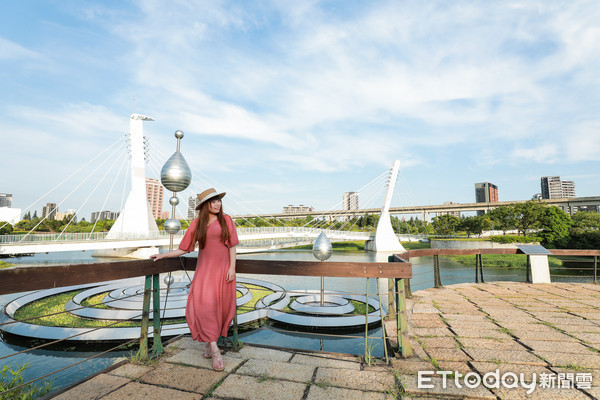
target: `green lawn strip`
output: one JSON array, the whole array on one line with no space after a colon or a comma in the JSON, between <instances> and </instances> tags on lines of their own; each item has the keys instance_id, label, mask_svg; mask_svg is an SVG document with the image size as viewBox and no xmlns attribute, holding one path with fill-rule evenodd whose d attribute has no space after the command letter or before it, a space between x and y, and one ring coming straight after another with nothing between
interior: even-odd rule
<instances>
[{"instance_id":1,"label":"green lawn strip","mask_svg":"<svg viewBox=\"0 0 600 400\"><path fill-rule=\"evenodd\" d=\"M15 265L2 261L0 261L0 269L3 269L12 267Z\"/></svg>"},{"instance_id":2,"label":"green lawn strip","mask_svg":"<svg viewBox=\"0 0 600 400\"><path fill-rule=\"evenodd\" d=\"M482 262L484 267L511 268L526 268L527 258L524 254L482 254ZM474 266L475 264L475 255L458 255L456 256L447 256L452 260L465 265ZM554 257L549 257L548 259L550 268L562 267L562 260Z\"/></svg>"},{"instance_id":3,"label":"green lawn strip","mask_svg":"<svg viewBox=\"0 0 600 400\"><path fill-rule=\"evenodd\" d=\"M237 315L244 313L254 310L257 302L262 298L270 294L274 293L274 291L270 289L266 288L262 286L244 283L243 285L250 290L253 295L252 299L248 302L241 306L237 307ZM242 296L242 293L238 291L237 296L238 298Z\"/></svg>"}]
</instances>

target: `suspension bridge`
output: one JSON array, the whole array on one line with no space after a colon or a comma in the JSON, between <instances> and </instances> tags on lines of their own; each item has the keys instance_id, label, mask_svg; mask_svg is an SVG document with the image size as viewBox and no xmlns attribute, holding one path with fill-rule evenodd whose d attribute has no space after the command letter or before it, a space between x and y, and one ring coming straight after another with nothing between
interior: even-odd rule
<instances>
[{"instance_id":1,"label":"suspension bridge","mask_svg":"<svg viewBox=\"0 0 600 400\"><path fill-rule=\"evenodd\" d=\"M68 251L95 251L94 256L145 258L170 244L171 236L158 228L150 209L146 195L146 164L149 164L150 142L143 134L143 122L155 119L139 114L132 114L130 118L130 129L126 135L86 164L103 157L103 161L92 171L106 171L78 210L83 207L99 188L110 172L117 166L118 162L106 167L106 162L123 148L117 143L125 143L128 150L129 168L124 168L126 163L121 156L119 171L125 169L130 178L130 187L126 201L117 219L109 232L94 232L93 227L91 233L71 233L66 230L74 220L76 213L60 233L42 234L33 232L51 213L43 217L29 233L21 235L0 235L0 256ZM391 169L386 171L358 191L362 200L379 196L384 186L385 195L376 232L362 232L352 230L351 219L346 217L341 203L301 227L238 227L239 242L238 252L255 252L309 244L323 231L331 241L365 241L367 249L373 251L396 252L404 250L399 240L417 240L425 236L413 235L396 235L392 228L389 211L399 169L399 162L395 161ZM94 174L87 173L84 178L56 207L65 202L74 191ZM266 214L245 214L246 217L255 216L271 225ZM177 245L186 231L181 231L172 238ZM346 221L337 229L330 229L333 221ZM227 189L229 201L235 201L235 192ZM115 179L106 193L111 193L116 184ZM74 173L59 184L52 191L74 175ZM108 199L107 195L101 208L104 209ZM105 154L111 149L110 156ZM205 186L215 186L211 183Z\"/></svg>"}]
</instances>

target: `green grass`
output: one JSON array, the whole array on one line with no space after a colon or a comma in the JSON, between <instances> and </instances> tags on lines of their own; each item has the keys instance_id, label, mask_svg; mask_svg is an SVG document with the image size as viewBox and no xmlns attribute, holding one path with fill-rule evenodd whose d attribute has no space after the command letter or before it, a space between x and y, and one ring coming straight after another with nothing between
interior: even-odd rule
<instances>
[{"instance_id":1,"label":"green grass","mask_svg":"<svg viewBox=\"0 0 600 400\"><path fill-rule=\"evenodd\" d=\"M3 269L12 267L15 265L2 261L0 261L0 269Z\"/></svg>"},{"instance_id":2,"label":"green grass","mask_svg":"<svg viewBox=\"0 0 600 400\"><path fill-rule=\"evenodd\" d=\"M483 254L482 257L483 267L509 268L526 268L527 256L520 254ZM463 255L459 256L447 256L452 260L465 265L475 266L475 255ZM555 268L560 267L563 265L561 260L554 257L549 257L548 259L550 268Z\"/></svg>"},{"instance_id":3,"label":"green grass","mask_svg":"<svg viewBox=\"0 0 600 400\"><path fill-rule=\"evenodd\" d=\"M254 285L245 283L244 286L248 288L251 292L253 294L253 298L247 303L242 306L238 306L237 313L238 315L244 313L254 310L257 302L262 298L275 292L262 286ZM238 298L242 296L241 292L237 291L237 296Z\"/></svg>"},{"instance_id":4,"label":"green grass","mask_svg":"<svg viewBox=\"0 0 600 400\"><path fill-rule=\"evenodd\" d=\"M425 242L425 243L417 241L411 241L409 242L401 242L402 246L407 250L424 249L429 249L430 247L430 242Z\"/></svg>"}]
</instances>

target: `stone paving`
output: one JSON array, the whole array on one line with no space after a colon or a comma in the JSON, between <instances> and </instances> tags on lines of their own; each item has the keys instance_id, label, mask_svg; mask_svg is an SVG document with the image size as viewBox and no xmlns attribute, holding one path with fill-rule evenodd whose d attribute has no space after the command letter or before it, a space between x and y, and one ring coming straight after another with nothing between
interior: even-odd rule
<instances>
[{"instance_id":1,"label":"stone paving","mask_svg":"<svg viewBox=\"0 0 600 400\"><path fill-rule=\"evenodd\" d=\"M473 399L600 399L600 285L560 283L535 285L511 282L495 282L482 284L463 284L414 292L408 303L409 332L416 356L406 359L396 358L388 365L381 361L374 365L367 365L356 356L282 349L273 349L247 345L238 352L226 351L222 354L227 368L222 372L212 371L210 361L202 357L204 346L184 336L166 347L166 354L158 361L149 365L124 364L105 371L57 395L54 399L221 399L310 399ZM489 385L478 384L484 378Z\"/></svg>"}]
</instances>

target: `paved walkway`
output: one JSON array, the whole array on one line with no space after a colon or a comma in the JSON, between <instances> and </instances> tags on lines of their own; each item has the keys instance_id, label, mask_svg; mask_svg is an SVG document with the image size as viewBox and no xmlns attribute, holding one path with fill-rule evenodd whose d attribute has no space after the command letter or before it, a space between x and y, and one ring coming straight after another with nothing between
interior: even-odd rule
<instances>
[{"instance_id":1,"label":"paved walkway","mask_svg":"<svg viewBox=\"0 0 600 400\"><path fill-rule=\"evenodd\" d=\"M246 345L240 352L227 351L224 355L227 370L218 373L210 369L210 361L202 357L204 346L184 337L169 345L165 356L155 364L146 366L127 363L102 373L58 395L55 399L265 399L271 400L288 399L385 399L404 398L427 399L439 398L520 399L581 399L600 398L600 286L589 284L529 284L509 282L463 284L415 292L408 302L410 331L416 355L409 359L394 359L391 365L366 365L354 356L269 349ZM512 373L524 382L511 383ZM476 383L484 378L489 387ZM467 373L470 380L463 380Z\"/></svg>"}]
</instances>

